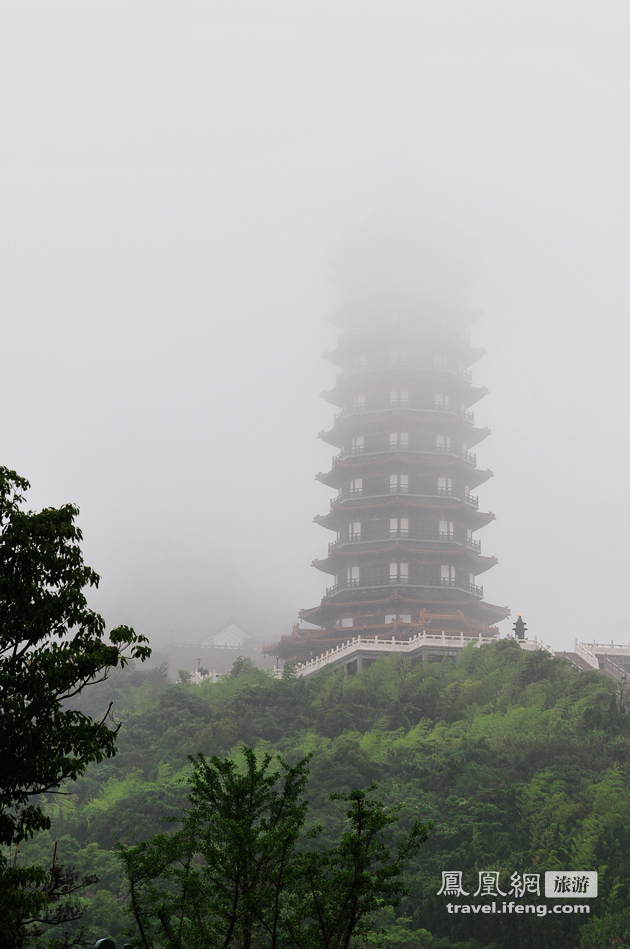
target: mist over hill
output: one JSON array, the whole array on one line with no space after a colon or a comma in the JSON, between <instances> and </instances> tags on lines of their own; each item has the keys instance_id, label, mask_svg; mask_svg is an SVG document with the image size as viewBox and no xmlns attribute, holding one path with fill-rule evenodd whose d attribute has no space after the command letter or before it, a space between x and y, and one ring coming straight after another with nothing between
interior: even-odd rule
<instances>
[{"instance_id":1,"label":"mist over hill","mask_svg":"<svg viewBox=\"0 0 630 949\"><path fill-rule=\"evenodd\" d=\"M207 548L179 543L165 537L163 543L143 543L141 539L127 544L111 560L104 563L102 571L108 582L92 598L111 626L124 621L149 638L156 649L175 643L197 643L234 622L255 639L268 642L288 631L295 617L295 609L289 597L284 601L276 589L272 593L250 568L239 570L234 562L222 560Z\"/></svg>"}]
</instances>

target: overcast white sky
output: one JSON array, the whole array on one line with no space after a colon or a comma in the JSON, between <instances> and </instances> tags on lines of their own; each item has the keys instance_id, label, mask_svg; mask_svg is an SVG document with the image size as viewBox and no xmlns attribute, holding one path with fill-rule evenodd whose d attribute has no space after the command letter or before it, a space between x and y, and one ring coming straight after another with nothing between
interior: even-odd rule
<instances>
[{"instance_id":1,"label":"overcast white sky","mask_svg":"<svg viewBox=\"0 0 630 949\"><path fill-rule=\"evenodd\" d=\"M473 340L488 352L474 368L474 381L491 389L475 414L494 434L478 448L478 463L496 474L480 491L480 507L496 512L496 522L477 535L501 563L482 577L487 601L501 604L523 614L531 632L561 649L577 638L629 641L629 398L630 107L629 8L628 3L395 0L254 0L243 2L0 1L1 246L0 461L32 480L31 506L76 502L80 506L86 559L104 578L95 602L110 624L127 622L146 634L195 641L232 621L271 640L288 631L300 608L318 603L328 579L309 565L331 537L311 519L328 508L329 490L313 480L329 464L331 451L315 435L332 424L333 407L317 399L335 375L320 353L334 343L334 330L324 320L338 299L329 279L331 248L343 233L393 201L427 206L477 244L480 277L471 298L486 314L473 328Z\"/></svg>"}]
</instances>

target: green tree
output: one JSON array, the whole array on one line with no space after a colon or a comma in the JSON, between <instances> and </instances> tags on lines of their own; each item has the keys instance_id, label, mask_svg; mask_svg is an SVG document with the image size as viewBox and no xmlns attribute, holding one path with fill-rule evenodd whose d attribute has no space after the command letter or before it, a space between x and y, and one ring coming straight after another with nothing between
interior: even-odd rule
<instances>
[{"instance_id":1,"label":"green tree","mask_svg":"<svg viewBox=\"0 0 630 949\"><path fill-rule=\"evenodd\" d=\"M67 949L71 946L81 944L81 931L73 937L66 931L58 938L47 939L42 943L39 938L53 927L75 923L83 916L80 894L99 879L93 873L82 877L74 868L65 866L57 862L55 848L51 865L45 869L35 866L21 868L15 867L10 874L4 874L1 902L2 910L0 917L0 946L7 949L21 949L30 945L45 946L49 949Z\"/></svg>"},{"instance_id":2,"label":"green tree","mask_svg":"<svg viewBox=\"0 0 630 949\"><path fill-rule=\"evenodd\" d=\"M111 703L97 720L72 707L72 702L86 686L104 680L112 667L125 665L129 658L145 659L150 653L145 638L122 626L111 631L106 641L104 620L87 606L84 588L98 586L99 576L84 564L80 546L82 535L75 522L79 509L69 504L36 512L24 510L24 494L30 483L9 469L0 466L0 845L11 846L51 825L39 794L56 791L65 779L79 777L89 764L115 754L118 728L111 719ZM23 945L22 924L39 900L43 914L52 897L50 872L45 885L40 867L15 867L0 855L0 901L5 927L12 918L16 924L13 935L4 932L4 946ZM55 868L55 892L73 885L70 871Z\"/></svg>"},{"instance_id":3,"label":"green tree","mask_svg":"<svg viewBox=\"0 0 630 949\"><path fill-rule=\"evenodd\" d=\"M401 873L406 862L427 837L426 827L416 822L408 833L400 834L395 858L388 843L388 829L397 822L396 808L390 810L370 796L374 788L331 797L348 805L345 827L337 847L318 847L322 827L303 833L308 807L304 794L308 774L306 757L294 767L266 753L258 763L253 749L244 747L245 770L241 771L234 760L195 758L188 809L179 830L129 848L120 848L129 881L131 904L142 949L194 949L206 947L232 949L347 949L352 935L367 935L370 914L382 906L396 905L404 889Z\"/></svg>"},{"instance_id":4,"label":"green tree","mask_svg":"<svg viewBox=\"0 0 630 949\"><path fill-rule=\"evenodd\" d=\"M68 704L88 685L104 679L111 668L128 662L125 652L129 647L129 658L145 659L150 653L146 639L124 625L111 631L106 642L104 619L88 607L83 588L98 586L99 576L84 564L80 546L82 534L74 522L79 510L70 504L37 512L23 510L23 494L30 484L11 470L0 468L0 697L3 724L0 734L0 844L11 844L50 824L35 796L58 788L65 779L78 777L90 763L114 755L118 726L111 727L110 708L96 721Z\"/></svg>"},{"instance_id":5,"label":"green tree","mask_svg":"<svg viewBox=\"0 0 630 949\"><path fill-rule=\"evenodd\" d=\"M377 786L373 785L366 790L354 789L347 794L332 793L329 799L347 804L345 826L339 844L335 847L313 849L302 855L297 873L298 910L287 918L287 928L290 938L286 945L300 949L347 949L351 945L370 945L369 935L373 935L374 915L378 910L397 906L406 889L401 875L405 865L428 837L428 828L416 821L408 834L399 835L394 858L388 829L397 824L401 806L390 808L370 796Z\"/></svg>"},{"instance_id":6,"label":"green tree","mask_svg":"<svg viewBox=\"0 0 630 949\"><path fill-rule=\"evenodd\" d=\"M179 831L171 835L160 834L148 842L120 851L130 883L131 904L143 947L245 946L262 933L268 934L270 946L276 946L282 908L280 898L294 865L294 847L307 812L303 794L307 776L305 759L292 768L281 762L281 772L272 768L273 757L265 755L259 765L252 749L244 748L245 772L241 774L234 760L214 758L209 762L200 754L195 760L189 799L191 806Z\"/></svg>"}]
</instances>

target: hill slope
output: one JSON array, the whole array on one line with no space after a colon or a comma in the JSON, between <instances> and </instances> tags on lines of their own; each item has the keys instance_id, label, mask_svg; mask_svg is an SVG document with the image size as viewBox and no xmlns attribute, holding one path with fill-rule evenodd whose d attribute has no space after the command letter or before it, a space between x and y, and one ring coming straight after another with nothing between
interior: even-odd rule
<instances>
[{"instance_id":1,"label":"hill slope","mask_svg":"<svg viewBox=\"0 0 630 949\"><path fill-rule=\"evenodd\" d=\"M547 949L608 945L614 934L630 928L626 912L630 880L630 719L611 682L597 673L579 673L567 663L542 653L524 653L513 640L479 648L467 648L457 661L414 666L395 657L380 660L361 675L347 678L328 669L311 678L275 680L241 660L219 684L168 685L161 671L121 674L86 693L84 709L95 713L113 697L122 723L118 757L94 767L70 789L72 797L50 803L61 857L86 872L99 872L102 882L89 892L91 936L119 935L125 922L119 906L125 894L114 852L114 836L127 843L162 831L161 817L176 814L185 800L188 754L238 754L242 744L279 752L292 762L308 751L313 753L308 795L314 820L322 816L329 793L377 782L383 799L404 804L403 818L434 822L433 836L414 865L409 894L395 919L380 920L388 930L384 945L399 949L425 945ZM599 898L588 902L593 916L517 914L448 913L448 898L439 894L443 871L458 871L472 903L483 871L498 871L499 890L508 893L516 874L571 870L599 870ZM44 834L25 848L24 859L46 860L52 844ZM520 900L542 906L556 903L534 895Z\"/></svg>"}]
</instances>

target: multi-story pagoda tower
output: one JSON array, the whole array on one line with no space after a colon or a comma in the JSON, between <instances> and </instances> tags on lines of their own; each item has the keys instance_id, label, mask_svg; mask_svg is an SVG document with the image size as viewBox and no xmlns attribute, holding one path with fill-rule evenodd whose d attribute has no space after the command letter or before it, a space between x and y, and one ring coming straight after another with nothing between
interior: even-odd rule
<instances>
[{"instance_id":1,"label":"multi-story pagoda tower","mask_svg":"<svg viewBox=\"0 0 630 949\"><path fill-rule=\"evenodd\" d=\"M358 634L389 639L415 635L420 630L472 636L498 634L495 624L509 615L509 609L484 602L480 576L497 562L495 557L484 555L477 534L495 515L480 511L476 489L491 477L491 471L477 468L474 447L489 435L489 429L476 426L472 408L488 391L473 384L471 367L484 352L469 345L468 326L477 315L467 307L436 308L420 301L396 308L365 299L342 307L333 321L342 331L336 348L324 356L340 369L334 387L322 396L338 408L332 428L319 436L337 449L330 470L316 476L324 484L336 490L328 511L314 520L334 534L326 557L314 561L314 566L332 578L320 605L300 611L301 620L320 628L297 627L272 650L284 658L305 659Z\"/></svg>"}]
</instances>

